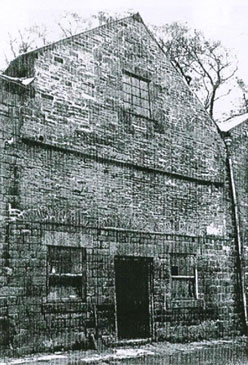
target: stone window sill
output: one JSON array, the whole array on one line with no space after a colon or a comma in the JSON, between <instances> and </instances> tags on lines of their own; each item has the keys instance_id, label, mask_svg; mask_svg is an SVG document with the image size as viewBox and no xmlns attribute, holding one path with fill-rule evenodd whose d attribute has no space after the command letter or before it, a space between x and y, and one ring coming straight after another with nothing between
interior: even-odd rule
<instances>
[{"instance_id":1,"label":"stone window sill","mask_svg":"<svg viewBox=\"0 0 248 365\"><path fill-rule=\"evenodd\" d=\"M196 298L189 299L184 298L186 299L181 298L183 299L172 299L167 302L167 308L171 309L182 308L194 308L203 307L204 305L204 301L201 299L194 299Z\"/></svg>"},{"instance_id":2,"label":"stone window sill","mask_svg":"<svg viewBox=\"0 0 248 365\"><path fill-rule=\"evenodd\" d=\"M67 313L74 312L72 313L79 312L83 312L87 310L87 304L79 298L76 299L78 300L67 300L63 301L59 300L55 301L45 301L42 305L42 312L45 313Z\"/></svg>"}]
</instances>

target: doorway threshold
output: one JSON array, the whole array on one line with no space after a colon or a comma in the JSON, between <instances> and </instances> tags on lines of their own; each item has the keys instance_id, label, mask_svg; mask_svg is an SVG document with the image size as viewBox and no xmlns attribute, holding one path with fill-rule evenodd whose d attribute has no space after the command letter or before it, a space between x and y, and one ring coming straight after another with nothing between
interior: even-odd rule
<instances>
[{"instance_id":1,"label":"doorway threshold","mask_svg":"<svg viewBox=\"0 0 248 365\"><path fill-rule=\"evenodd\" d=\"M111 344L113 348L114 347L118 347L133 346L138 346L147 344L152 342L152 338L137 338L133 339L120 339L115 341Z\"/></svg>"}]
</instances>

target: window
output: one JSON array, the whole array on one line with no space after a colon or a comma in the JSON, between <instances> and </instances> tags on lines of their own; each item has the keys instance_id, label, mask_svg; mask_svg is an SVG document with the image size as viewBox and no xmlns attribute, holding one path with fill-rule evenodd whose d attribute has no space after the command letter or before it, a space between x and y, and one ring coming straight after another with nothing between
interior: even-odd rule
<instances>
[{"instance_id":1,"label":"window","mask_svg":"<svg viewBox=\"0 0 248 365\"><path fill-rule=\"evenodd\" d=\"M123 96L125 105L131 112L150 118L150 113L149 90L149 82L145 79L126 72L123 75Z\"/></svg>"},{"instance_id":2,"label":"window","mask_svg":"<svg viewBox=\"0 0 248 365\"><path fill-rule=\"evenodd\" d=\"M171 269L172 287L172 291L171 293L172 299L197 299L198 293L198 288L196 262L196 255L180 254L171 254Z\"/></svg>"},{"instance_id":3,"label":"window","mask_svg":"<svg viewBox=\"0 0 248 365\"><path fill-rule=\"evenodd\" d=\"M48 298L53 300L60 299L69 299L80 298L85 299L86 295L86 249L70 247L52 246L48 246Z\"/></svg>"}]
</instances>

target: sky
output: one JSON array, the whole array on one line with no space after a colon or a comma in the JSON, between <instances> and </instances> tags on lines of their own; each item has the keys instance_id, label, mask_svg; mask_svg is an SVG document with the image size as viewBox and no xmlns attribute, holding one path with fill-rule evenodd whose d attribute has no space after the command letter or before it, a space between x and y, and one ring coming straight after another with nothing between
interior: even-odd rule
<instances>
[{"instance_id":1,"label":"sky","mask_svg":"<svg viewBox=\"0 0 248 365\"><path fill-rule=\"evenodd\" d=\"M231 48L237 56L239 63L239 73L248 81L247 55L248 35L248 28L247 24L248 10L248 0L120 0L116 1L112 0L10 0L0 0L0 55L4 53L7 47L8 32L15 34L18 30L36 23L37 24L44 23L49 26L53 24L65 10L78 12L79 15L86 16L97 12L101 10L111 10L121 12L130 9L135 11L139 11L145 22L160 25L164 23L170 23L174 21L188 22L190 26L197 28L203 31L205 35L213 39L220 40L227 48Z\"/></svg>"},{"instance_id":2,"label":"sky","mask_svg":"<svg viewBox=\"0 0 248 365\"><path fill-rule=\"evenodd\" d=\"M145 23L159 25L176 21L183 22L187 22L190 27L202 30L206 37L216 40L220 40L225 47L232 50L237 57L238 63L238 71L237 76L242 78L248 84L247 50L248 42L248 27L247 23L248 13L248 0L120 0L116 1L112 0L0 0L0 67L3 62L4 56L8 49L8 33L12 34L16 34L18 30L36 24L42 23L51 28L63 13L65 11L71 11L76 12L81 16L86 17L99 11L104 10L118 12L122 12L131 9L136 12L140 13Z\"/></svg>"}]
</instances>

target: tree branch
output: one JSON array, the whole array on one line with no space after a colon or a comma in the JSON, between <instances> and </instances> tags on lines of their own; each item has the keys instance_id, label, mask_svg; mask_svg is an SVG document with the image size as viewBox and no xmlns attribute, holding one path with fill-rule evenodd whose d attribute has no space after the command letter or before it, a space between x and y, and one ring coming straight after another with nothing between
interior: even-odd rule
<instances>
[{"instance_id":1,"label":"tree branch","mask_svg":"<svg viewBox=\"0 0 248 365\"><path fill-rule=\"evenodd\" d=\"M235 117L237 117L243 115L247 113L246 111L241 111L243 112L236 113L230 116L223 121L224 122L226 122L231 119Z\"/></svg>"}]
</instances>

